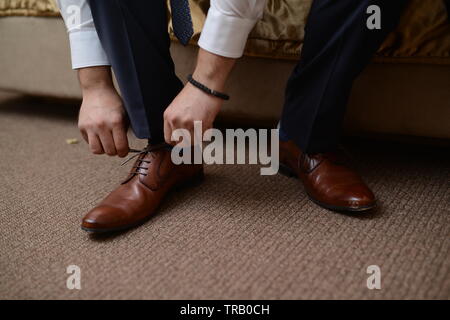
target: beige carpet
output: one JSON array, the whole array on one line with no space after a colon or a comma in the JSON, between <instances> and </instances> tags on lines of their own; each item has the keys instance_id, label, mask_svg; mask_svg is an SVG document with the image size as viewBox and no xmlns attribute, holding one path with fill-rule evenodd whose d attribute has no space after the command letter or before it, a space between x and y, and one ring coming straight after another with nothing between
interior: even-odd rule
<instances>
[{"instance_id":1,"label":"beige carpet","mask_svg":"<svg viewBox=\"0 0 450 320\"><path fill-rule=\"evenodd\" d=\"M112 236L93 237L80 230L79 223L84 213L101 199L125 174L128 168L120 167L120 159L89 155L85 143L67 145L65 139L79 137L75 121L77 112L75 106L3 98L0 110L0 298L49 299L59 298L78 299L134 298L159 299L300 299L443 298L450 299L450 267L449 154L441 148L416 148L409 145L387 144L370 141L368 145L354 143L348 146L358 164L358 168L379 197L380 208L371 214L354 216L332 213L319 208L308 201L298 182L281 176L261 177L257 166L207 166L205 184L190 190L172 195L154 219L139 228ZM366 267L377 264L381 268L382 290L368 290L366 286ZM66 285L66 267L73 263L81 268L81 290L67 290Z\"/></svg>"}]
</instances>

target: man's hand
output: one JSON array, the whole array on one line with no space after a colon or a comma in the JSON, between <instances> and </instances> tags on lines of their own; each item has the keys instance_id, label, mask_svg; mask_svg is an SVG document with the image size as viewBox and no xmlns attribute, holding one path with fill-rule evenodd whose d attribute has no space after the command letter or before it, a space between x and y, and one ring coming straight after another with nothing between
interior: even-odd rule
<instances>
[{"instance_id":1,"label":"man's hand","mask_svg":"<svg viewBox=\"0 0 450 320\"><path fill-rule=\"evenodd\" d=\"M174 145L177 142L171 140L172 132L178 129L184 129L188 130L192 139L194 138L194 134L201 134L208 129L212 127L215 118L220 110L222 104L222 100L218 98L205 93L188 83L166 110L164 114L164 127L165 141L170 144ZM194 121L201 121L203 132L202 132L194 133ZM186 139L189 137L183 137Z\"/></svg>"},{"instance_id":2,"label":"man's hand","mask_svg":"<svg viewBox=\"0 0 450 320\"><path fill-rule=\"evenodd\" d=\"M216 117L223 103L223 100L214 96L208 94L188 83L173 101L166 110L164 114L164 136L167 143L173 145L177 143L171 139L173 131L177 129L184 129L188 130L192 139L194 138L194 121L201 121L202 125L202 134L207 130L211 128ZM198 57L197 66L193 75L194 79L212 89L220 92L224 90L226 80L234 65L236 59L227 58L213 54L200 48Z\"/></svg>"},{"instance_id":3,"label":"man's hand","mask_svg":"<svg viewBox=\"0 0 450 320\"><path fill-rule=\"evenodd\" d=\"M129 152L129 148L127 136L127 122L125 112L121 98L114 87L112 80L111 72L109 67L94 67L90 68L79 69L79 77L83 95L83 101L80 109L78 125L83 137L89 145L91 150L95 154L101 154L105 153L111 156L117 155L124 158Z\"/></svg>"}]
</instances>

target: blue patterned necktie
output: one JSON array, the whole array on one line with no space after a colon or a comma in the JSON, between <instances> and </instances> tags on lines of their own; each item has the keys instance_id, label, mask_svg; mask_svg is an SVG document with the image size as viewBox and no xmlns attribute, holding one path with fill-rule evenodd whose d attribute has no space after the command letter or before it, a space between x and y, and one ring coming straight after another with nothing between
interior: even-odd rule
<instances>
[{"instance_id":1,"label":"blue patterned necktie","mask_svg":"<svg viewBox=\"0 0 450 320\"><path fill-rule=\"evenodd\" d=\"M187 45L192 36L194 32L193 29L193 25L191 16L189 4L189 0L170 0L172 16L172 24L175 35L183 45Z\"/></svg>"}]
</instances>

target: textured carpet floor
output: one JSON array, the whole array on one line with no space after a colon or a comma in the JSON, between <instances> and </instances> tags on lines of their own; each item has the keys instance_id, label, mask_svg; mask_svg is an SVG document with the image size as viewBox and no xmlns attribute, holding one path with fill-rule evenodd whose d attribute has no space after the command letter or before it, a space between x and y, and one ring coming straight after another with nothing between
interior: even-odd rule
<instances>
[{"instance_id":1,"label":"textured carpet floor","mask_svg":"<svg viewBox=\"0 0 450 320\"><path fill-rule=\"evenodd\" d=\"M379 209L370 214L353 216L331 213L311 204L297 181L281 176L261 177L257 166L207 166L205 183L191 190L173 194L153 219L139 228L111 236L93 237L80 230L79 225L82 216L118 183L129 168L120 167L120 159L89 155L85 143L67 145L65 138L80 138L76 126L76 109L70 106L44 104L26 100L3 100L0 104L0 298L51 299L55 298L82 299L126 298L229 299L297 299L326 298L336 299L407 298L450 298L450 274L449 155L442 149L427 148L420 151L410 146L396 145L385 147L380 143L371 142L366 148L361 143L348 146L364 176L379 198ZM382 290L368 290L366 267L377 264L381 268ZM66 289L67 266L72 264L81 267L81 290Z\"/></svg>"}]
</instances>

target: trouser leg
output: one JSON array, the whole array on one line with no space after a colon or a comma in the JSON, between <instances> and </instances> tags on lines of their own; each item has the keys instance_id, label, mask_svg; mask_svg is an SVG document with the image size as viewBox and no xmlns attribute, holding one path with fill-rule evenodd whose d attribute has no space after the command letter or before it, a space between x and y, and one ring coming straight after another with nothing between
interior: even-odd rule
<instances>
[{"instance_id":1,"label":"trouser leg","mask_svg":"<svg viewBox=\"0 0 450 320\"><path fill-rule=\"evenodd\" d=\"M338 143L340 131L353 81L368 63L385 38L396 26L407 0L314 0L306 27L306 34L300 61L289 78L285 95L285 103L281 120L281 135L293 140L304 151L310 153L326 152L335 149ZM370 15L366 9L371 5L378 5L381 10L381 29L370 30L367 26L367 20Z\"/></svg>"},{"instance_id":2,"label":"trouser leg","mask_svg":"<svg viewBox=\"0 0 450 320\"><path fill-rule=\"evenodd\" d=\"M164 111L181 89L183 85L175 74L173 62L169 52L170 42L167 30L167 9L165 0L90 0L94 22L102 44L111 63L120 88L133 131L138 138L149 138L154 142L164 142L163 125L163 115Z\"/></svg>"},{"instance_id":3,"label":"trouser leg","mask_svg":"<svg viewBox=\"0 0 450 320\"><path fill-rule=\"evenodd\" d=\"M447 10L448 16L449 21L450 19L450 0L444 0Z\"/></svg>"}]
</instances>

